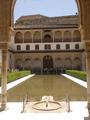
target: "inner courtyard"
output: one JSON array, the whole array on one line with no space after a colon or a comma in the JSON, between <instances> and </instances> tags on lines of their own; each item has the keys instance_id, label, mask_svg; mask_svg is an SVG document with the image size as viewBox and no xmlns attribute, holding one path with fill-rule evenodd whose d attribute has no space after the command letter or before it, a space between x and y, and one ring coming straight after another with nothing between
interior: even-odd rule
<instances>
[{"instance_id":1,"label":"inner courtyard","mask_svg":"<svg viewBox=\"0 0 90 120\"><path fill-rule=\"evenodd\" d=\"M85 49L83 39L81 35L81 33L79 29L79 16L77 15L66 16L60 17L50 17L38 14L39 15L34 15L22 16L17 20L14 26L14 33L11 38L10 47L9 45L8 68L10 70L15 69L22 70L24 69L32 71L32 73L63 73L66 69L81 70L85 71L86 69L86 64L85 57L86 59L85 53Z\"/></svg>"},{"instance_id":2,"label":"inner courtyard","mask_svg":"<svg viewBox=\"0 0 90 120\"><path fill-rule=\"evenodd\" d=\"M7 0L1 0L0 9L0 39L1 59L1 76L2 74L1 83L1 111L2 111L6 110L7 106L8 99L7 82L7 70L9 71L18 70L22 70L26 69L32 71L32 73L47 73L47 70L49 74L52 73L60 73L65 71L65 69L86 70L87 76L87 90L83 91L84 90L80 90L80 92L87 93L83 95L85 95L85 100L87 100L87 107L89 116L84 120L89 120L90 118L90 14L89 16L90 8L90 1L88 0L76 0L76 2L78 9L78 18L78 22L74 24L71 19L68 24L71 26L59 26L58 30L55 26L53 28L46 29L48 28L41 29L43 28L41 28L37 29L34 25L33 30L31 27L27 29L25 25L25 18L24 21L24 25L22 26L23 22L19 23L19 27L16 23L14 26L14 9L16 2L16 0L11 0L5 1ZM38 23L41 22L42 24L42 20L39 20ZM52 25L52 19L51 21L49 17L50 22ZM45 19L48 19L47 16L43 16L46 17ZM48 22L48 20L47 20L43 23ZM54 25L55 25L55 21L54 20ZM35 20L34 24L35 26L35 21L36 22ZM59 19L54 19L57 20ZM31 22L27 23L28 24ZM58 53L60 52L61 54ZM45 87L44 85L43 88ZM50 88L51 90L51 85ZM78 85L77 88L78 90Z\"/></svg>"}]
</instances>

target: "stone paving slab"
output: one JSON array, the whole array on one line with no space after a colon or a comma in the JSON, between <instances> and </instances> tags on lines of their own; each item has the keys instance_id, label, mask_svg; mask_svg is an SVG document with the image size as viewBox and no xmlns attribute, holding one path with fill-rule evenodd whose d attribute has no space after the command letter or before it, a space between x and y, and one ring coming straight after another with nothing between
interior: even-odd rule
<instances>
[{"instance_id":1,"label":"stone paving slab","mask_svg":"<svg viewBox=\"0 0 90 120\"><path fill-rule=\"evenodd\" d=\"M14 103L8 103L7 106L8 109L6 111L0 112L0 120L8 120L6 119L11 120L84 120L84 118L88 116L87 104L86 100L85 102L79 102L73 101L75 102L71 102L71 112L69 112L69 113L65 111L63 112L53 113L55 112L51 113L46 112L42 113L42 112L40 113L36 112L38 113L34 112L36 113L32 112L34 113L30 112L26 113L21 113L22 109L22 102Z\"/></svg>"}]
</instances>

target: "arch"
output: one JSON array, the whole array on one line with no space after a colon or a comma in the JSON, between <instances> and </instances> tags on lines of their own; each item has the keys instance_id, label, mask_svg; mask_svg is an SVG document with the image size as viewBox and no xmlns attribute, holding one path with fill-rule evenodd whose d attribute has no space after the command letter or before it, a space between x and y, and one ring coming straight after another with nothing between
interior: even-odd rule
<instances>
[{"instance_id":1,"label":"arch","mask_svg":"<svg viewBox=\"0 0 90 120\"><path fill-rule=\"evenodd\" d=\"M81 35L79 30L75 30L73 33L73 42L81 42Z\"/></svg>"},{"instance_id":2,"label":"arch","mask_svg":"<svg viewBox=\"0 0 90 120\"><path fill-rule=\"evenodd\" d=\"M33 68L41 68L42 64L41 65L41 60L39 58L35 58L33 64Z\"/></svg>"},{"instance_id":3,"label":"arch","mask_svg":"<svg viewBox=\"0 0 90 120\"><path fill-rule=\"evenodd\" d=\"M62 42L62 32L60 31L56 31L54 37L54 42Z\"/></svg>"},{"instance_id":4,"label":"arch","mask_svg":"<svg viewBox=\"0 0 90 120\"><path fill-rule=\"evenodd\" d=\"M33 35L33 42L36 43L41 43L41 33L38 31L36 31Z\"/></svg>"},{"instance_id":5,"label":"arch","mask_svg":"<svg viewBox=\"0 0 90 120\"><path fill-rule=\"evenodd\" d=\"M47 34L45 35L44 36L43 42L53 42L53 40L51 36L52 35Z\"/></svg>"},{"instance_id":6,"label":"arch","mask_svg":"<svg viewBox=\"0 0 90 120\"><path fill-rule=\"evenodd\" d=\"M31 32L28 31L24 33L24 43L32 43L32 37Z\"/></svg>"},{"instance_id":7,"label":"arch","mask_svg":"<svg viewBox=\"0 0 90 120\"><path fill-rule=\"evenodd\" d=\"M32 64L30 59L28 57L26 60L25 58L24 65L24 69L29 70L31 70L31 66Z\"/></svg>"},{"instance_id":8,"label":"arch","mask_svg":"<svg viewBox=\"0 0 90 120\"><path fill-rule=\"evenodd\" d=\"M81 58L78 57L74 58L73 63L73 69L77 70L81 70L81 68L82 64L80 59Z\"/></svg>"},{"instance_id":9,"label":"arch","mask_svg":"<svg viewBox=\"0 0 90 120\"><path fill-rule=\"evenodd\" d=\"M71 38L71 32L69 31L65 31L64 33L64 37L63 42L71 42L72 41Z\"/></svg>"},{"instance_id":10,"label":"arch","mask_svg":"<svg viewBox=\"0 0 90 120\"><path fill-rule=\"evenodd\" d=\"M62 68L63 67L63 63L61 58L56 58L55 60L55 64L56 68Z\"/></svg>"},{"instance_id":11,"label":"arch","mask_svg":"<svg viewBox=\"0 0 90 120\"><path fill-rule=\"evenodd\" d=\"M64 63L64 68L67 69L72 69L72 59L70 58L65 58Z\"/></svg>"},{"instance_id":12,"label":"arch","mask_svg":"<svg viewBox=\"0 0 90 120\"><path fill-rule=\"evenodd\" d=\"M53 68L53 60L52 56L48 55L47 55L43 57L43 69L48 69L48 70Z\"/></svg>"},{"instance_id":13,"label":"arch","mask_svg":"<svg viewBox=\"0 0 90 120\"><path fill-rule=\"evenodd\" d=\"M23 63L22 59L16 59L15 64L15 68L19 70L22 70L23 68Z\"/></svg>"},{"instance_id":14,"label":"arch","mask_svg":"<svg viewBox=\"0 0 90 120\"><path fill-rule=\"evenodd\" d=\"M17 32L15 35L15 43L23 43L23 36L21 32Z\"/></svg>"}]
</instances>

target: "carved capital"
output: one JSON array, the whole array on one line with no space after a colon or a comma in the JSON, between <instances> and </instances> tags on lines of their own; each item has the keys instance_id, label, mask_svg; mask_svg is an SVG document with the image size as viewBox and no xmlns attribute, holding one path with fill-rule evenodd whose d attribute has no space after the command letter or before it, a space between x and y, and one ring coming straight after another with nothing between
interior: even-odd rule
<instances>
[{"instance_id":1,"label":"carved capital","mask_svg":"<svg viewBox=\"0 0 90 120\"><path fill-rule=\"evenodd\" d=\"M86 52L90 52L90 40L86 40L88 41L85 41L85 48Z\"/></svg>"},{"instance_id":2,"label":"carved capital","mask_svg":"<svg viewBox=\"0 0 90 120\"><path fill-rule=\"evenodd\" d=\"M0 43L0 49L5 50L9 49L8 48L8 43Z\"/></svg>"}]
</instances>

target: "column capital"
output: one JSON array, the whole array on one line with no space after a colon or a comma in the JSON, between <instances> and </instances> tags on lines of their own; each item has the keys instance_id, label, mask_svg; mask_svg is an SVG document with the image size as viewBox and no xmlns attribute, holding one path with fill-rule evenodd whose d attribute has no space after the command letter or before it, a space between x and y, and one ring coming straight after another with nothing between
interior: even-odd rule
<instances>
[{"instance_id":1,"label":"column capital","mask_svg":"<svg viewBox=\"0 0 90 120\"><path fill-rule=\"evenodd\" d=\"M0 49L4 50L8 50L8 43L4 43L0 42Z\"/></svg>"},{"instance_id":2,"label":"column capital","mask_svg":"<svg viewBox=\"0 0 90 120\"><path fill-rule=\"evenodd\" d=\"M90 52L90 40L85 40L84 44L85 42L85 48L86 52Z\"/></svg>"}]
</instances>

